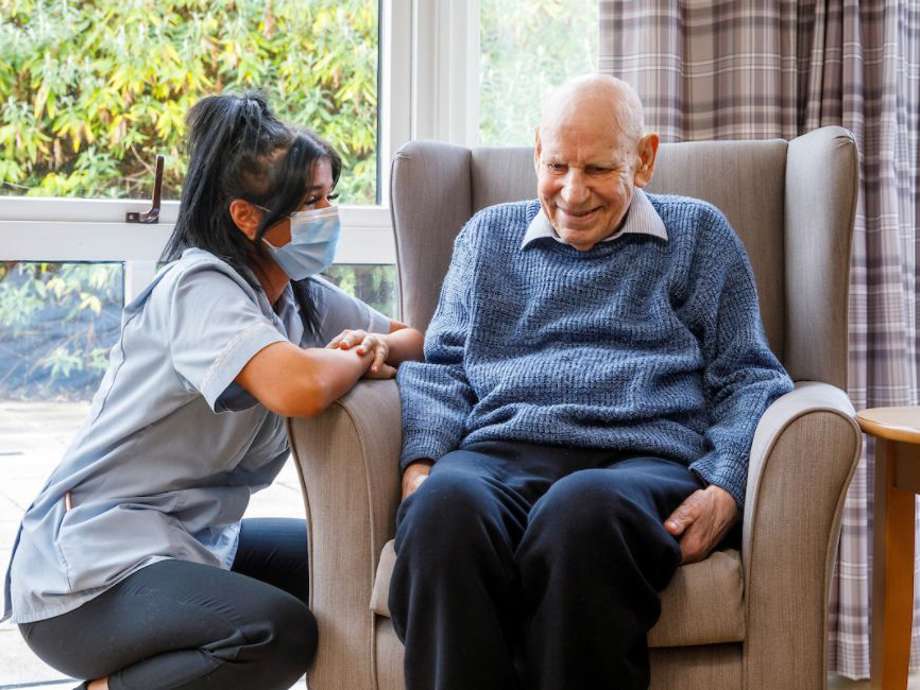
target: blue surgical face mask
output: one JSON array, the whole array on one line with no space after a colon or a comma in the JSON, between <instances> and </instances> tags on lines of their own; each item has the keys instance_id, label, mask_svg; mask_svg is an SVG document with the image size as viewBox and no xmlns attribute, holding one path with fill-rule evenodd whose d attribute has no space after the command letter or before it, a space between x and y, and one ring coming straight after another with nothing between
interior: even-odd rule
<instances>
[{"instance_id":1,"label":"blue surgical face mask","mask_svg":"<svg viewBox=\"0 0 920 690\"><path fill-rule=\"evenodd\" d=\"M340 224L337 207L330 206L323 208L296 212L290 215L291 237L290 242L280 247L275 247L263 238L269 252L278 265L282 268L291 280L299 281L320 273L330 267L333 263L340 234Z\"/></svg>"}]
</instances>

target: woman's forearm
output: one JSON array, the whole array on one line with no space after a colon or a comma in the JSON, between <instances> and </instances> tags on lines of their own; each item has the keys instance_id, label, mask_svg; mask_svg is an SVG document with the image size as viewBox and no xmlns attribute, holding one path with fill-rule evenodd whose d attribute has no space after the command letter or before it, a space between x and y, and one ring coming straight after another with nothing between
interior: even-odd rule
<instances>
[{"instance_id":1,"label":"woman's forearm","mask_svg":"<svg viewBox=\"0 0 920 690\"><path fill-rule=\"evenodd\" d=\"M268 346L256 354L245 366L235 380L240 385L269 409L286 417L313 416L321 413L333 402L353 387L356 382L365 374L372 360L372 353L361 355L355 350L338 350L319 348L302 349L288 342L278 342Z\"/></svg>"},{"instance_id":2,"label":"woman's forearm","mask_svg":"<svg viewBox=\"0 0 920 690\"><path fill-rule=\"evenodd\" d=\"M372 352L360 356L355 349L348 350L317 348L310 348L305 351L315 363L317 373L315 379L317 400L320 409L315 414L323 411L336 400L352 389L357 382L364 376L373 358Z\"/></svg>"}]
</instances>

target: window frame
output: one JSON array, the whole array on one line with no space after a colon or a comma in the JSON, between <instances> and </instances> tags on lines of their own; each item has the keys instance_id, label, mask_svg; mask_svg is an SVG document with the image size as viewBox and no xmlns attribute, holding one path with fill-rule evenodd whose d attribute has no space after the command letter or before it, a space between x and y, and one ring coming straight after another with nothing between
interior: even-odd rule
<instances>
[{"instance_id":1,"label":"window frame","mask_svg":"<svg viewBox=\"0 0 920 690\"><path fill-rule=\"evenodd\" d=\"M345 205L341 207L342 234L335 260L337 264L396 264L396 254L389 203L390 160L398 149L412 139L433 139L470 147L478 142L479 110L479 0L411 0L407 2L379 0L378 161L378 205ZM0 260L59 262L86 261L111 261L125 264L125 302L132 300L154 276L158 258L173 227L178 211L178 201L163 201L158 224L124 223L125 213L149 209L149 200L125 200L0 196Z\"/></svg>"}]
</instances>

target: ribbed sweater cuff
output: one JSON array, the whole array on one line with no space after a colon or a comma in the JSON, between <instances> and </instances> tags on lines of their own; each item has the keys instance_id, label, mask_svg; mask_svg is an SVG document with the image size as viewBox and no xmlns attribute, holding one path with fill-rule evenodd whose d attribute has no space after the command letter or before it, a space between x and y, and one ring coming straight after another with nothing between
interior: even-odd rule
<instances>
[{"instance_id":1,"label":"ribbed sweater cuff","mask_svg":"<svg viewBox=\"0 0 920 690\"><path fill-rule=\"evenodd\" d=\"M710 454L690 465L690 469L694 471L708 484L713 484L727 491L734 499L738 507L739 511L743 512L744 508L747 479L747 464L732 459L722 458Z\"/></svg>"},{"instance_id":2,"label":"ribbed sweater cuff","mask_svg":"<svg viewBox=\"0 0 920 690\"><path fill-rule=\"evenodd\" d=\"M403 472L407 466L418 459L430 459L436 461L442 456L456 447L457 441L442 434L427 431L422 433L413 434L409 437L405 438L400 460L400 468Z\"/></svg>"}]
</instances>

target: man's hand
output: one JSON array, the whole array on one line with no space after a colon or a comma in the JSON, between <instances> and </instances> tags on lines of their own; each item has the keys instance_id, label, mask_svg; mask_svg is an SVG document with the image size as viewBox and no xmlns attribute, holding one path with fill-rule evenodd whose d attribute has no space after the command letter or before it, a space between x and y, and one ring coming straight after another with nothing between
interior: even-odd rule
<instances>
[{"instance_id":1,"label":"man's hand","mask_svg":"<svg viewBox=\"0 0 920 690\"><path fill-rule=\"evenodd\" d=\"M373 357L364 378L375 379L387 379L395 377L396 371L394 367L386 363L389 356L390 346L385 334L369 333L362 330L345 330L335 337L326 347L332 349L348 350L354 347L358 355L362 356L368 353L372 353Z\"/></svg>"},{"instance_id":2,"label":"man's hand","mask_svg":"<svg viewBox=\"0 0 920 690\"><path fill-rule=\"evenodd\" d=\"M418 489L421 484L426 480L434 463L430 460L418 460L408 465L403 473L402 482L402 500L404 500Z\"/></svg>"},{"instance_id":3,"label":"man's hand","mask_svg":"<svg viewBox=\"0 0 920 690\"><path fill-rule=\"evenodd\" d=\"M675 537L680 537L680 545L682 553L682 564L691 563L703 560L725 535L737 519L737 504L729 493L717 485L711 485L704 489L695 491L671 514L664 524L666 530Z\"/></svg>"}]
</instances>

